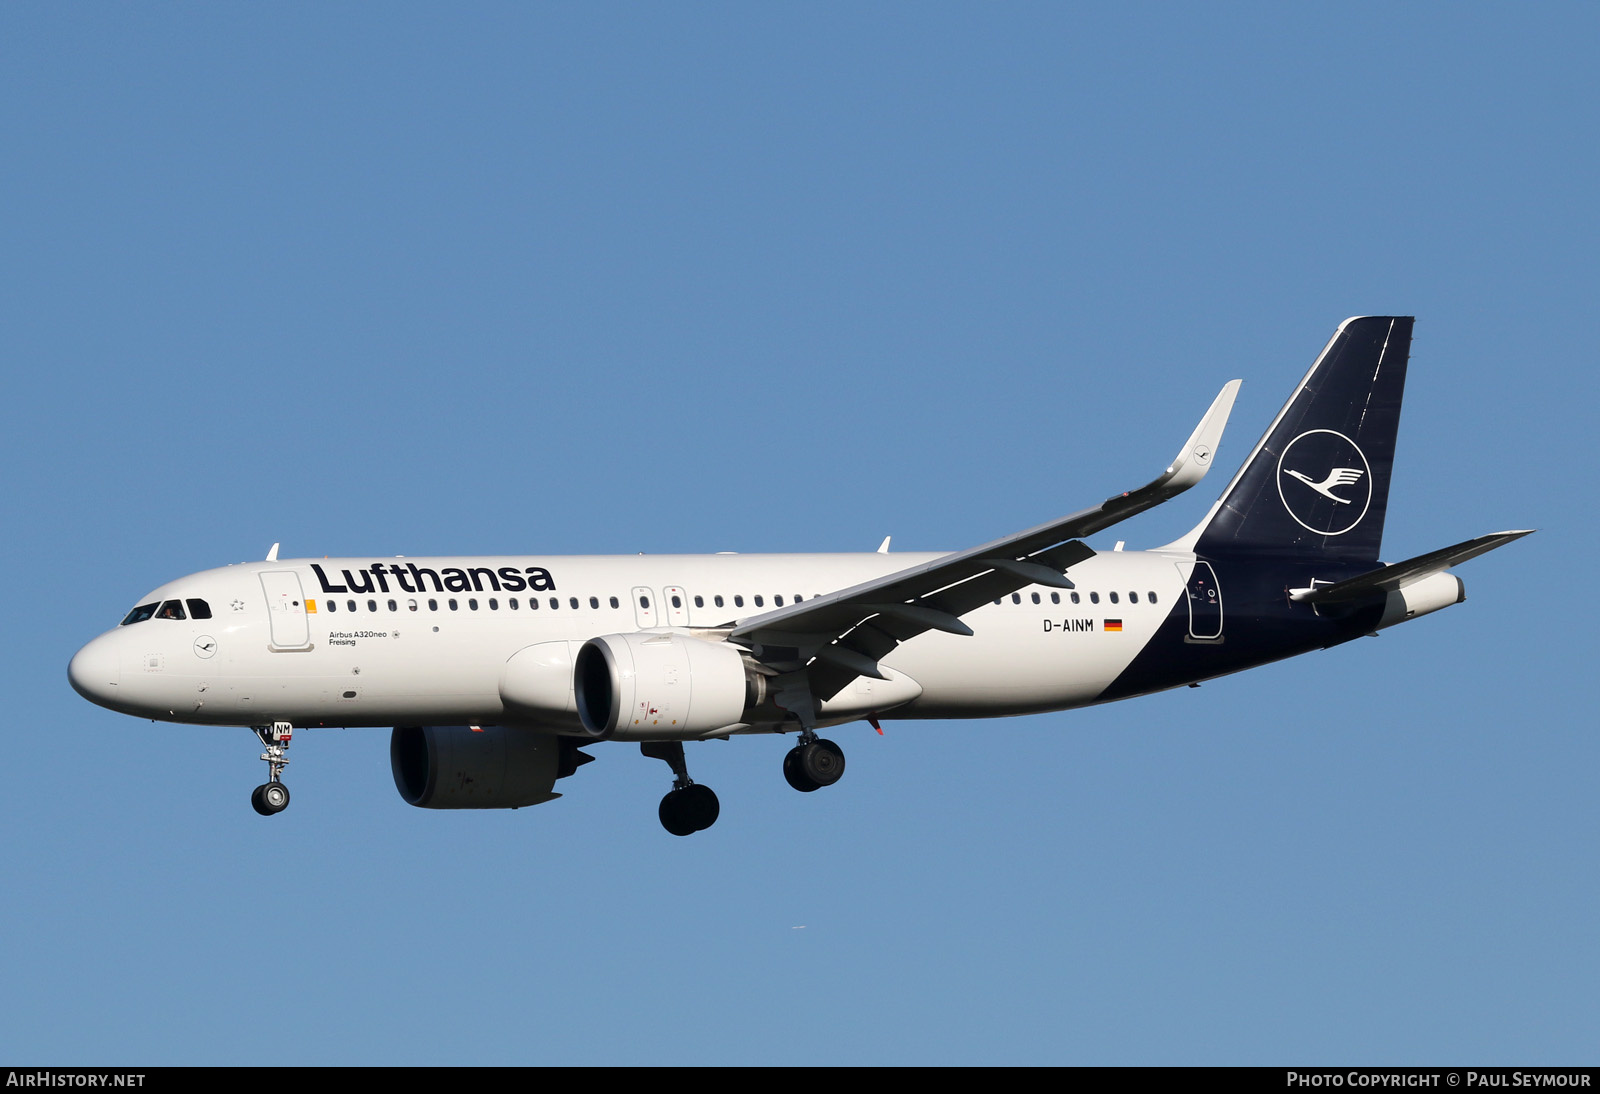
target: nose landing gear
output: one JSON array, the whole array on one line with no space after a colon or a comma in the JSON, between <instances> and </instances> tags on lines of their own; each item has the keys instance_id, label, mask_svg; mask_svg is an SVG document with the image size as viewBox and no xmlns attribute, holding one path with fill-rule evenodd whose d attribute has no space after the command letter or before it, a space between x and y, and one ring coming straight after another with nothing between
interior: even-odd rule
<instances>
[{"instance_id":1,"label":"nose landing gear","mask_svg":"<svg viewBox=\"0 0 1600 1094\"><path fill-rule=\"evenodd\" d=\"M256 788L251 794L251 804L257 813L264 816L274 815L284 810L289 803L290 795L288 789L281 781L282 770L288 763L286 752L291 741L293 728L291 723L279 721L269 726L255 726L251 727L265 749L260 758L269 764L269 781Z\"/></svg>"}]
</instances>

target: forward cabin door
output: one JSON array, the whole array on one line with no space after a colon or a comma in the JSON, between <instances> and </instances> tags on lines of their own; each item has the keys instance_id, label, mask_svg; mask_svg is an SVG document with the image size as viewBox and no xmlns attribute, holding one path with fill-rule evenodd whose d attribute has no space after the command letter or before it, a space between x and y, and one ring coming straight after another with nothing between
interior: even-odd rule
<instances>
[{"instance_id":1,"label":"forward cabin door","mask_svg":"<svg viewBox=\"0 0 1600 1094\"><path fill-rule=\"evenodd\" d=\"M277 651L295 651L311 649L308 618L298 573L292 571L262 572L259 576L267 602L270 627L270 649Z\"/></svg>"}]
</instances>

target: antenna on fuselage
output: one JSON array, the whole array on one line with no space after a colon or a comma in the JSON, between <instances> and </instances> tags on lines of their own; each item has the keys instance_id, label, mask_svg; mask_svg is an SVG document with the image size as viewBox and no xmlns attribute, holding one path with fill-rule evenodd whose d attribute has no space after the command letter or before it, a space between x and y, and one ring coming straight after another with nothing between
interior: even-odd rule
<instances>
[{"instance_id":1,"label":"antenna on fuselage","mask_svg":"<svg viewBox=\"0 0 1600 1094\"><path fill-rule=\"evenodd\" d=\"M279 542L274 542L266 556L265 561L277 561L280 544Z\"/></svg>"},{"instance_id":2,"label":"antenna on fuselage","mask_svg":"<svg viewBox=\"0 0 1600 1094\"><path fill-rule=\"evenodd\" d=\"M876 553L880 553L885 554L889 553L889 547L892 536L886 536L878 548Z\"/></svg>"}]
</instances>

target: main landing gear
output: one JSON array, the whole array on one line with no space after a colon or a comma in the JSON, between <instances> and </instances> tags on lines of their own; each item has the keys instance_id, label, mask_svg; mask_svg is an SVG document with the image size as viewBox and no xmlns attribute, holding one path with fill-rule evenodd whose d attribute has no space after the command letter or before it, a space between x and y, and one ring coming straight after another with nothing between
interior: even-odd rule
<instances>
[{"instance_id":1,"label":"main landing gear","mask_svg":"<svg viewBox=\"0 0 1600 1094\"><path fill-rule=\"evenodd\" d=\"M783 773L786 780L795 790L808 793L837 782L845 771L845 758L841 748L832 741L818 738L812 731L808 730L801 734L800 743L787 753L783 762Z\"/></svg>"},{"instance_id":2,"label":"main landing gear","mask_svg":"<svg viewBox=\"0 0 1600 1094\"><path fill-rule=\"evenodd\" d=\"M269 764L269 781L255 789L251 796L251 803L256 812L264 816L274 815L284 810L289 803L290 795L288 789L281 781L281 771L288 762L286 752L291 740L293 728L291 723L279 721L269 726L252 726L252 730L261 742L265 750L260 759Z\"/></svg>"},{"instance_id":3,"label":"main landing gear","mask_svg":"<svg viewBox=\"0 0 1600 1094\"><path fill-rule=\"evenodd\" d=\"M659 818L664 828L673 835L686 836L711 827L719 815L720 807L717 797L709 787L694 783L687 773L682 743L677 741L641 743L640 748L644 756L661 760L670 766L674 776L673 789L660 801Z\"/></svg>"}]
</instances>

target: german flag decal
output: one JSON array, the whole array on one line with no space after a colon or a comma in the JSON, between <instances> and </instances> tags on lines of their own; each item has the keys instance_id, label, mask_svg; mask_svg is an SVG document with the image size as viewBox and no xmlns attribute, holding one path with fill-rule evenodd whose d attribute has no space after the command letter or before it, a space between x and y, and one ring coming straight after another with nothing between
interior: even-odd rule
<instances>
[{"instance_id":1,"label":"german flag decal","mask_svg":"<svg viewBox=\"0 0 1600 1094\"><path fill-rule=\"evenodd\" d=\"M1107 633L1119 633L1123 630L1122 619L1105 619L1103 622L1103 631Z\"/></svg>"}]
</instances>

